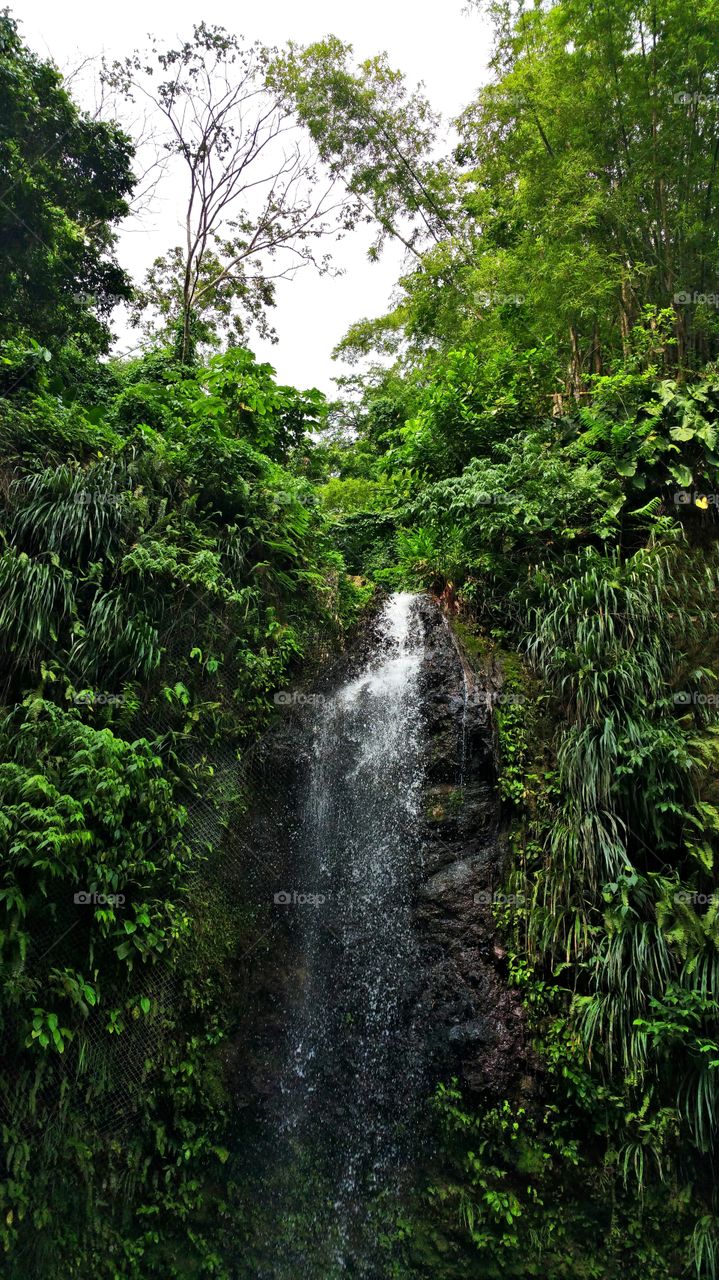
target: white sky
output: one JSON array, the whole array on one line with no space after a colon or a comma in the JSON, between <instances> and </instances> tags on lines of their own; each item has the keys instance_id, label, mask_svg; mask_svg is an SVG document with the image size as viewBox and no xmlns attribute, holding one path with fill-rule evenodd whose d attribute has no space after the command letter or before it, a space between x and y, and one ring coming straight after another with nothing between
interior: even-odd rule
<instances>
[{"instance_id":1,"label":"white sky","mask_svg":"<svg viewBox=\"0 0 719 1280\"><path fill-rule=\"evenodd\" d=\"M189 36L194 23L220 24L236 34L277 46L291 39L305 44L331 33L352 44L358 60L386 50L392 65L404 72L411 87L422 80L432 105L448 120L459 113L486 79L492 32L487 17L463 11L464 0L446 0L442 8L425 0L356 0L350 5L338 5L335 0L278 0L265 6L209 0L201 7L186 0L158 4L156 0L121 0L117 5L73 0L26 0L12 5L11 10L20 21L23 37L39 54L52 57L61 68L77 65L81 57L102 53L119 57L144 44L149 31L166 40ZM388 246L379 264L368 263L365 252L372 236L366 227L339 242L332 254L346 273L338 278L319 278L310 266L299 272L293 281L278 283L277 304L271 317L280 337L277 346L250 339L257 356L273 364L281 381L303 387L315 385L331 395L334 389L331 379L347 368L331 360L331 350L354 320L384 313L400 269L401 255L394 246ZM136 280L157 255L179 242L177 218L167 201L160 201L152 216L121 232L119 257Z\"/></svg>"}]
</instances>

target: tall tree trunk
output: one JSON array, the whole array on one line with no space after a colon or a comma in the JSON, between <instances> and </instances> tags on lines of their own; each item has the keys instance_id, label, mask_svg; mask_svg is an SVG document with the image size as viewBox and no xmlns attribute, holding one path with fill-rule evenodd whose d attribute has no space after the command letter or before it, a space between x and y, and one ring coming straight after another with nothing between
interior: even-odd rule
<instances>
[{"instance_id":1,"label":"tall tree trunk","mask_svg":"<svg viewBox=\"0 0 719 1280\"><path fill-rule=\"evenodd\" d=\"M627 277L623 275L621 285L621 302L619 319L624 359L629 358L630 350L630 335L634 317L634 310L631 292Z\"/></svg>"},{"instance_id":2,"label":"tall tree trunk","mask_svg":"<svg viewBox=\"0 0 719 1280\"><path fill-rule=\"evenodd\" d=\"M571 352L568 370L568 392L573 396L575 400L579 401L583 390L582 365L578 334L573 323L570 327L570 346Z\"/></svg>"},{"instance_id":3,"label":"tall tree trunk","mask_svg":"<svg viewBox=\"0 0 719 1280\"><path fill-rule=\"evenodd\" d=\"M593 331L591 357L591 365L593 374L598 376L602 374L602 363L601 342L599 328L597 319L595 316Z\"/></svg>"}]
</instances>

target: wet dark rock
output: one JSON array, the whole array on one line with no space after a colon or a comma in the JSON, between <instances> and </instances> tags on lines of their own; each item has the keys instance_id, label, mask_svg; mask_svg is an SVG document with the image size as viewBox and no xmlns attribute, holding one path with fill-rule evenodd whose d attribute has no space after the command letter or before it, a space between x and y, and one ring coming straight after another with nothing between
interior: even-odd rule
<instances>
[{"instance_id":1,"label":"wet dark rock","mask_svg":"<svg viewBox=\"0 0 719 1280\"><path fill-rule=\"evenodd\" d=\"M496 778L497 749L491 699L497 688L495 673L478 670L469 662L436 604L428 599L421 604L426 640L426 658L423 677L426 748L426 780L422 800L422 850L416 890L415 918L424 947L425 980L424 1011L435 1072L448 1076L458 1074L464 1089L494 1098L519 1092L521 1076L528 1069L524 1014L518 995L506 986L506 958L498 938L491 907L492 893L501 888L507 867Z\"/></svg>"},{"instance_id":2,"label":"wet dark rock","mask_svg":"<svg viewBox=\"0 0 719 1280\"><path fill-rule=\"evenodd\" d=\"M425 767L414 891L414 916L419 943L418 971L407 974L400 1014L422 1028L428 1060L427 1082L458 1076L465 1091L493 1099L528 1094L533 1077L521 999L506 983L506 957L498 937L491 906L492 895L505 884L507 856L497 784L496 739L491 700L497 688L495 673L478 670L464 655L437 604L427 596L418 602L427 646L421 674ZM239 1106L264 1106L279 1089L282 1073L287 1011L304 978L299 908L278 909L272 902L275 891L314 888L303 881L303 867L292 860L292 832L303 787L307 785L311 716L321 714L322 702L282 710L253 761L252 792L268 801L238 820L237 829L250 852L235 886L261 908L256 932L269 928L270 946L258 945L247 961L241 961L244 1006L227 1053L227 1065ZM363 669L376 644L376 616L369 617L356 643L326 667L311 691L328 694ZM323 908L322 925L327 931L329 948L363 950L362 922L342 941L334 926L341 901L329 899ZM339 1080L343 1062L334 1064Z\"/></svg>"},{"instance_id":3,"label":"wet dark rock","mask_svg":"<svg viewBox=\"0 0 719 1280\"><path fill-rule=\"evenodd\" d=\"M422 678L426 731L426 774L428 785L437 782L456 787L462 785L462 780L494 780L494 754L491 703L487 691L478 685L443 614L435 602L424 596L419 605L424 628L426 649Z\"/></svg>"},{"instance_id":4,"label":"wet dark rock","mask_svg":"<svg viewBox=\"0 0 719 1280\"><path fill-rule=\"evenodd\" d=\"M486 1017L462 1024L456 1024L450 1029L448 1040L453 1046L461 1048L475 1044L482 1045L494 1043L498 1037L497 1027Z\"/></svg>"},{"instance_id":5,"label":"wet dark rock","mask_svg":"<svg viewBox=\"0 0 719 1280\"><path fill-rule=\"evenodd\" d=\"M448 841L473 839L480 834L491 831L496 827L497 811L496 792L489 780L474 782L466 782L460 786L449 783L437 783L423 788L423 815L426 828L433 836Z\"/></svg>"}]
</instances>

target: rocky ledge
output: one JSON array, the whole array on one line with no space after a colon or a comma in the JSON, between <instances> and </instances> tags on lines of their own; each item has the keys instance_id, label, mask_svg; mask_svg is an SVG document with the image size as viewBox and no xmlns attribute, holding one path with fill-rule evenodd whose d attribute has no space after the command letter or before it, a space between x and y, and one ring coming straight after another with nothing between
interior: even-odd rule
<instances>
[{"instance_id":1,"label":"rocky ledge","mask_svg":"<svg viewBox=\"0 0 719 1280\"><path fill-rule=\"evenodd\" d=\"M497 672L480 672L469 662L438 605L427 597L419 603L426 639L426 658L422 671L426 759L420 858L415 909L425 977L424 1011L434 1068L440 1076L457 1075L466 1090L498 1097L512 1096L528 1066L524 1015L518 993L507 985L505 959L492 913L492 898L504 883L507 856L497 784L497 747L491 701L500 686Z\"/></svg>"},{"instance_id":2,"label":"rocky ledge","mask_svg":"<svg viewBox=\"0 0 719 1280\"><path fill-rule=\"evenodd\" d=\"M499 673L479 671L468 661L437 602L425 596L418 602L427 645L421 673L425 754L414 905L420 964L408 977L403 1006L423 1041L428 1081L458 1077L465 1091L498 1099L518 1093L531 1075L524 1015L518 993L507 985L505 960L492 912L492 897L505 883L507 856L497 782L497 748L491 697L499 689ZM294 859L292 836L310 754L309 720L303 708L286 712L254 752L248 787L257 802L239 814L228 835L235 856L227 859L227 892L259 904L255 937L238 962L237 984L242 996L236 1035L228 1052L228 1068L239 1107L252 1106L276 1094L282 1069L287 1011L293 995L302 986L305 961L290 923L271 906L275 890L303 883ZM361 669L376 644L376 616L371 616L354 643L308 692L326 695Z\"/></svg>"}]
</instances>

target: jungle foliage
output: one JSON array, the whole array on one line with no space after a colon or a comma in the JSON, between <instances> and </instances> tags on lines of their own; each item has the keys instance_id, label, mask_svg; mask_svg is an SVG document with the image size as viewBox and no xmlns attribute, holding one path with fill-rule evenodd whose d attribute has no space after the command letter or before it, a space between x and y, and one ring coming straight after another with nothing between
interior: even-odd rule
<instances>
[{"instance_id":1,"label":"jungle foliage","mask_svg":"<svg viewBox=\"0 0 719 1280\"><path fill-rule=\"evenodd\" d=\"M230 810L240 821L242 759L276 710L273 694L339 644L365 597L349 580L308 477L327 410L322 395L277 385L272 370L239 346L202 360L181 361L173 335L134 358L107 358L107 315L130 286L114 260L114 228L132 191L132 143L114 126L86 118L63 88L60 73L25 50L8 15L0 22L3 186L0 322L0 460L3 500L0 521L0 630L2 634L0 741L2 963L0 1109L6 1170L0 1187L0 1222L6 1274L18 1277L168 1275L181 1253L197 1274L219 1274L220 1263L204 1223L226 1152L229 1097L218 1058L229 1031L232 967L262 934L261 908L235 895L228 902L206 866L227 832Z\"/></svg>"},{"instance_id":2,"label":"jungle foliage","mask_svg":"<svg viewBox=\"0 0 719 1280\"><path fill-rule=\"evenodd\" d=\"M19 1274L50 1275L59 1248L65 1274L163 1274L166 1237L144 1224L173 1205L194 1235L203 1179L216 1156L212 1133L221 1133L224 1098L206 1054L222 1040L227 1011L221 969L255 938L252 910L240 901L230 910L210 895L201 867L210 852L191 815L200 803L218 813L221 836L244 752L276 711L272 695L291 681L301 659L311 664L338 644L363 598L348 580L305 473L312 432L323 414L321 396L276 386L270 369L237 348L192 368L179 366L170 351L104 367L102 390L54 385L51 361L32 366L32 387L21 381L3 401L0 432L5 493L0 562L0 625L3 634L2 793L3 1038L8 1067L2 1074L3 1123L11 1177L3 1185L3 1238ZM17 369L32 356L18 342L3 349ZM101 1188L93 1169L101 1153L110 1161ZM121 1129L122 1142L102 1132L109 1122ZM200 1231L193 1251L202 1258L208 1248ZM168 962L174 975L173 998L168 996ZM49 1212L59 1227L44 1232ZM121 1225L131 1205L134 1226ZM76 1108L80 1095L91 1119Z\"/></svg>"},{"instance_id":3,"label":"jungle foliage","mask_svg":"<svg viewBox=\"0 0 719 1280\"><path fill-rule=\"evenodd\" d=\"M719 1272L717 1181L719 732L716 640L719 389L717 1L563 0L529 8L500 0L488 8L497 36L491 79L458 121L455 152L437 158L437 118L381 56L357 67L339 39L261 56L264 92L308 137L346 199L347 227L366 217L376 229L372 258L392 236L404 243L407 263L391 313L353 325L338 353L356 366L331 406L316 392L284 387L237 342L244 332L234 309L252 288L238 267L233 295L182 288L183 261L170 246L134 303L162 319L137 358L108 358L110 309L131 290L114 256L114 235L133 189L131 142L116 125L84 116L52 67L27 51L7 13L0 20L0 226L5 254L0 272L0 519L2 958L0 1111L7 1169L0 1187L0 1231L11 1278L231 1276L225 1244L237 1230L223 1176L231 1104L221 1066L237 995L237 958L263 936L253 903L215 895L200 872L213 851L195 819L201 802L228 831L218 766L240 763L273 713L273 692L339 644L374 586L434 590L477 647L501 660L517 699L498 723L514 904L498 912L511 983L522 991L537 1059L535 1088L490 1108L470 1105L450 1080L436 1089L437 1157L395 1241L411 1275L585 1277L715 1277ZM203 271L244 261L248 226L230 243L203 245ZM235 49L213 28L206 48Z\"/></svg>"},{"instance_id":4,"label":"jungle foliage","mask_svg":"<svg viewBox=\"0 0 719 1280\"><path fill-rule=\"evenodd\" d=\"M503 654L521 702L498 713L502 790L511 837L510 907L500 912L511 981L523 991L540 1071L539 1092L478 1113L449 1082L441 1083L436 1103L447 1156L409 1233L418 1273L565 1276L716 1276L719 1263L719 1207L716 1196L719 1042L717 1019L718 654L716 641L719 382L715 282L719 260L716 214L716 4L691 12L682 4L560 2L542 6L491 5L497 35L492 79L458 121L459 144L429 184L417 166L407 214L413 226L424 192L443 200L442 215L415 237L397 303L387 317L357 322L338 351L361 366L345 386L352 429L337 476L323 491L348 560L382 583L432 589L461 620L477 648ZM312 118L339 165L349 163L343 139L356 123L356 100L346 97L347 131L337 125L338 98ZM378 158L367 145L379 196L395 161Z\"/></svg>"}]
</instances>

